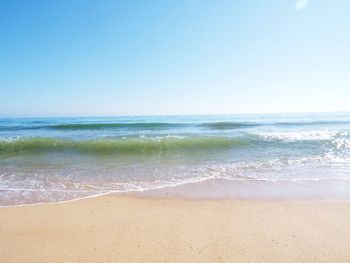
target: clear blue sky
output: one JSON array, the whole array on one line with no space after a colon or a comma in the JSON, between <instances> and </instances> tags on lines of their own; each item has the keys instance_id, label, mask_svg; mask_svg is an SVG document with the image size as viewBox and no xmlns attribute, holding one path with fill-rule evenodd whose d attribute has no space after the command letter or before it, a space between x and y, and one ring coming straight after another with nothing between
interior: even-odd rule
<instances>
[{"instance_id":1,"label":"clear blue sky","mask_svg":"<svg viewBox=\"0 0 350 263\"><path fill-rule=\"evenodd\" d=\"M248 0L234 1L178 0L174 1L154 0L135 1L43 0L2 0L0 6L0 116L34 116L146 114L190 114L263 112L350 111L350 0L301 0L297 3L293 0Z\"/></svg>"}]
</instances>

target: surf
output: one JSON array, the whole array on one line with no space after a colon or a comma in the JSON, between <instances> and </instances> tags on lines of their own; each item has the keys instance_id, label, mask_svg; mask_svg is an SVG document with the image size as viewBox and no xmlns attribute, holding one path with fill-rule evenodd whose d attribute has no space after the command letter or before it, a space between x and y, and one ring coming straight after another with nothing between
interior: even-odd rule
<instances>
[{"instance_id":1,"label":"surf","mask_svg":"<svg viewBox=\"0 0 350 263\"><path fill-rule=\"evenodd\" d=\"M11 140L6 140L0 141L0 154L25 154L36 153L59 152L75 152L83 154L154 154L164 152L185 151L225 149L235 147L242 147L248 144L244 140L226 137L204 136L183 137L179 136L151 137L142 137L129 137L81 140L73 140L53 138L22 138Z\"/></svg>"}]
</instances>

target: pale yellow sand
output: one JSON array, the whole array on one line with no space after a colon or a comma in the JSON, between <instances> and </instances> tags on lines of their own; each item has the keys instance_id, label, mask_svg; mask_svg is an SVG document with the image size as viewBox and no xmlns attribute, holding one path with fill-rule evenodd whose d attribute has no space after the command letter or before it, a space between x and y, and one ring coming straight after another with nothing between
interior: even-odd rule
<instances>
[{"instance_id":1,"label":"pale yellow sand","mask_svg":"<svg viewBox=\"0 0 350 263\"><path fill-rule=\"evenodd\" d=\"M204 201L194 200L190 201L170 199L142 199L112 196L106 196L60 204L45 205L0 209L0 262L166 262L350 262L350 202L305 202L251 201Z\"/></svg>"}]
</instances>

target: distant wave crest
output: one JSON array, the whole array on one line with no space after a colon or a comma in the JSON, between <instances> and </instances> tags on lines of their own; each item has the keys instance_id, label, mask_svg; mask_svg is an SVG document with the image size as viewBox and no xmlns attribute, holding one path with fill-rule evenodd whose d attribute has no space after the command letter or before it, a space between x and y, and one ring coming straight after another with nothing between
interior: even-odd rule
<instances>
[{"instance_id":1,"label":"distant wave crest","mask_svg":"<svg viewBox=\"0 0 350 263\"><path fill-rule=\"evenodd\" d=\"M63 131L76 130L104 130L102 129L130 130L134 131L139 130L143 131L148 130L152 131L157 130L162 130L194 127L220 131L225 130L230 130L250 128L261 126L276 126L289 127L308 126L331 125L346 125L350 124L350 121L344 120L337 121L321 121L277 122L261 122L231 121L199 122L131 122L109 122L87 123L61 123L44 125L45 122L32 122L31 125L0 125L0 131L32 130L44 129L49 130L59 130Z\"/></svg>"},{"instance_id":2,"label":"distant wave crest","mask_svg":"<svg viewBox=\"0 0 350 263\"><path fill-rule=\"evenodd\" d=\"M199 126L204 127L217 130L225 130L238 129L252 127L256 126L259 124L240 122L210 122L206 123L199 124L201 125Z\"/></svg>"}]
</instances>

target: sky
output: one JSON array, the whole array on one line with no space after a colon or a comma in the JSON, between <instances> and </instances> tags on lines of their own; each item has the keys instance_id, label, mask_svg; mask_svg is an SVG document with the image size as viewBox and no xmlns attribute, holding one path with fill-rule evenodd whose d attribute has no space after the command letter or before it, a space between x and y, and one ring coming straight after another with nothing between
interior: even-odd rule
<instances>
[{"instance_id":1,"label":"sky","mask_svg":"<svg viewBox=\"0 0 350 263\"><path fill-rule=\"evenodd\" d=\"M131 0L127 1L89 0L2 0L0 4L0 116L66 116L89 115L151 115L174 114L219 114L285 112L350 111L350 1L346 0L243 0L239 1L225 0L216 1L208 0Z\"/></svg>"}]
</instances>

